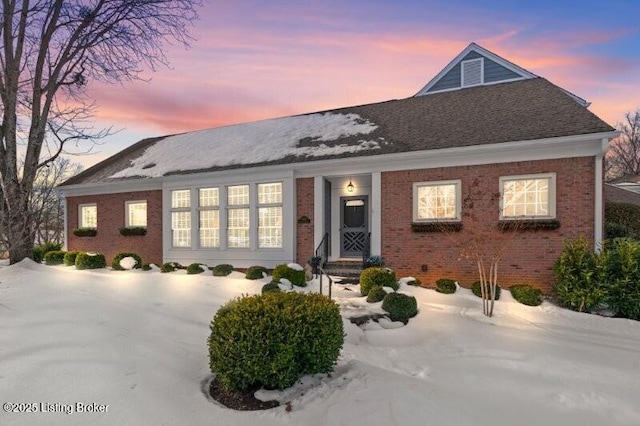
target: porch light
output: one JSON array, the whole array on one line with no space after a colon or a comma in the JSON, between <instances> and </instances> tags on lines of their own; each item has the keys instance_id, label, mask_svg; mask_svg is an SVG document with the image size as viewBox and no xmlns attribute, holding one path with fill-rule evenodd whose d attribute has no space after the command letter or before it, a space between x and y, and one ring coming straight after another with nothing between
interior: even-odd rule
<instances>
[{"instance_id":1,"label":"porch light","mask_svg":"<svg viewBox=\"0 0 640 426\"><path fill-rule=\"evenodd\" d=\"M350 180L346 188L347 190L347 192L352 193L354 190L354 186L350 178Z\"/></svg>"}]
</instances>

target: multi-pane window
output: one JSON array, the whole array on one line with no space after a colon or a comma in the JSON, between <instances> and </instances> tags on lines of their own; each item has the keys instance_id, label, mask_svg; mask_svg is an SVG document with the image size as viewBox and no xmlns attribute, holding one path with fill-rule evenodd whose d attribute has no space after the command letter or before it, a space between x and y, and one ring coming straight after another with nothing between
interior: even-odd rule
<instances>
[{"instance_id":1,"label":"multi-pane window","mask_svg":"<svg viewBox=\"0 0 640 426\"><path fill-rule=\"evenodd\" d=\"M238 185L227 187L227 246L230 248L250 248L250 212L249 208L250 202L249 189L249 185Z\"/></svg>"},{"instance_id":2,"label":"multi-pane window","mask_svg":"<svg viewBox=\"0 0 640 426\"><path fill-rule=\"evenodd\" d=\"M445 181L441 182L429 182L415 183L413 191L413 218L415 222L424 221L451 221L460 220L461 194L461 185L460 181Z\"/></svg>"},{"instance_id":3,"label":"multi-pane window","mask_svg":"<svg viewBox=\"0 0 640 426\"><path fill-rule=\"evenodd\" d=\"M207 248L215 248L220 246L219 225L219 188L199 188L199 231L200 247Z\"/></svg>"},{"instance_id":4,"label":"multi-pane window","mask_svg":"<svg viewBox=\"0 0 640 426\"><path fill-rule=\"evenodd\" d=\"M191 201L190 190L175 190L171 192L172 205L171 203L172 210L171 214L172 244L173 247L191 247Z\"/></svg>"},{"instance_id":5,"label":"multi-pane window","mask_svg":"<svg viewBox=\"0 0 640 426\"><path fill-rule=\"evenodd\" d=\"M79 206L79 228L97 228L97 204L86 204Z\"/></svg>"},{"instance_id":6,"label":"multi-pane window","mask_svg":"<svg viewBox=\"0 0 640 426\"><path fill-rule=\"evenodd\" d=\"M502 196L501 203L501 218L536 217L547 218L551 218L555 217L555 174L547 174L545 175L536 175L509 177L500 177L500 191Z\"/></svg>"},{"instance_id":7,"label":"multi-pane window","mask_svg":"<svg viewBox=\"0 0 640 426\"><path fill-rule=\"evenodd\" d=\"M273 183L258 184L258 248L283 248L282 225L283 219L282 204L282 182Z\"/></svg>"},{"instance_id":8,"label":"multi-pane window","mask_svg":"<svg viewBox=\"0 0 640 426\"><path fill-rule=\"evenodd\" d=\"M133 227L147 227L147 201L131 201L125 203L126 217L126 226Z\"/></svg>"}]
</instances>

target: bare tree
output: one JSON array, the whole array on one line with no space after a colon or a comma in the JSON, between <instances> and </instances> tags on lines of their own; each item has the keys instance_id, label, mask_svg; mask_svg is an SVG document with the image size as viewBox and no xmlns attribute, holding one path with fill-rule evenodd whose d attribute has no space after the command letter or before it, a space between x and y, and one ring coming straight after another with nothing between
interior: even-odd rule
<instances>
[{"instance_id":1,"label":"bare tree","mask_svg":"<svg viewBox=\"0 0 640 426\"><path fill-rule=\"evenodd\" d=\"M163 47L170 41L187 46L191 40L186 27L196 19L196 9L202 2L197 0L3 0L0 21L0 93L2 121L0 127L0 162L1 224L6 233L11 264L31 255L35 230L35 213L30 210L38 171L52 162L72 143L104 137L110 130L95 130L90 123L97 106L86 96L86 87L92 82L115 83L139 79L146 68L153 70L168 63Z\"/></svg>"},{"instance_id":2,"label":"bare tree","mask_svg":"<svg viewBox=\"0 0 640 426\"><path fill-rule=\"evenodd\" d=\"M626 175L640 175L640 108L634 113L626 112L624 121L617 124L617 127L621 134L611 142L609 149L605 158L605 169L607 180Z\"/></svg>"}]
</instances>

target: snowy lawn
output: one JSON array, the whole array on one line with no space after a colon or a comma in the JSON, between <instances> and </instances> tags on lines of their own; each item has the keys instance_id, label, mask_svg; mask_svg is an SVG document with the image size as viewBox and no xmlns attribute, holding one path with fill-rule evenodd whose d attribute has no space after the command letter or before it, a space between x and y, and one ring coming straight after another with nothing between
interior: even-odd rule
<instances>
[{"instance_id":1,"label":"snowy lawn","mask_svg":"<svg viewBox=\"0 0 640 426\"><path fill-rule=\"evenodd\" d=\"M73 268L43 266L27 261L0 269L0 402L34 404L39 413L0 413L0 425L90 424L95 425L237 425L241 424L340 425L640 425L640 322L599 317L567 311L545 303L536 309L515 303L507 291L497 305L494 319L481 316L481 301L465 289L452 296L403 285L400 290L416 295L421 313L406 326L394 329L395 323L370 324L362 329L345 320L346 341L339 363L331 376L304 377L300 384L283 392L261 391L258 396L279 399L283 406L263 412L235 412L209 400L203 391L210 378L206 341L212 316L223 303L243 293L257 293L265 281L247 281L237 272L228 277L151 272L77 271ZM346 316L380 309L380 304L369 305L354 292L335 286L334 295ZM104 413L75 413L76 404L103 404ZM73 406L74 413L64 413L66 406ZM285 411L285 402L291 402L292 411Z\"/></svg>"}]
</instances>

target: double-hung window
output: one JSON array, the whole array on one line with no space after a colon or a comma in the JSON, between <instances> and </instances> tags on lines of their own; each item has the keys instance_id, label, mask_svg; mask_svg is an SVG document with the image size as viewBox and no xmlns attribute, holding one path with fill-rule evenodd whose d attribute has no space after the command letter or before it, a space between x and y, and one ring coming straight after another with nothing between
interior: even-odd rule
<instances>
[{"instance_id":1,"label":"double-hung window","mask_svg":"<svg viewBox=\"0 0 640 426\"><path fill-rule=\"evenodd\" d=\"M250 248L250 189L249 185L236 185L227 187L227 248Z\"/></svg>"},{"instance_id":2,"label":"double-hung window","mask_svg":"<svg viewBox=\"0 0 640 426\"><path fill-rule=\"evenodd\" d=\"M147 227L147 202L143 200L144 201L127 201L125 204L125 226L130 227Z\"/></svg>"},{"instance_id":3,"label":"double-hung window","mask_svg":"<svg viewBox=\"0 0 640 426\"><path fill-rule=\"evenodd\" d=\"M80 204L79 207L79 218L78 222L79 228L97 228L97 204Z\"/></svg>"},{"instance_id":4,"label":"double-hung window","mask_svg":"<svg viewBox=\"0 0 640 426\"><path fill-rule=\"evenodd\" d=\"M201 248L216 248L220 247L219 210L220 201L219 194L219 188L199 188L199 243Z\"/></svg>"},{"instance_id":5,"label":"double-hung window","mask_svg":"<svg viewBox=\"0 0 640 426\"><path fill-rule=\"evenodd\" d=\"M542 219L553 219L556 215L555 173L548 173L546 174L515 176L508 176L500 177L500 186L501 202L500 219L517 219L521 218Z\"/></svg>"},{"instance_id":6,"label":"double-hung window","mask_svg":"<svg viewBox=\"0 0 640 426\"><path fill-rule=\"evenodd\" d=\"M282 199L282 182L266 183L258 184L258 248L283 248L283 222Z\"/></svg>"},{"instance_id":7,"label":"double-hung window","mask_svg":"<svg viewBox=\"0 0 640 426\"><path fill-rule=\"evenodd\" d=\"M171 191L171 212L172 246L179 248L186 248L191 246L191 191L187 189L185 190L175 190Z\"/></svg>"},{"instance_id":8,"label":"double-hung window","mask_svg":"<svg viewBox=\"0 0 640 426\"><path fill-rule=\"evenodd\" d=\"M414 184L413 189L413 222L457 221L461 220L461 180L453 180L451 181L419 182Z\"/></svg>"}]
</instances>

